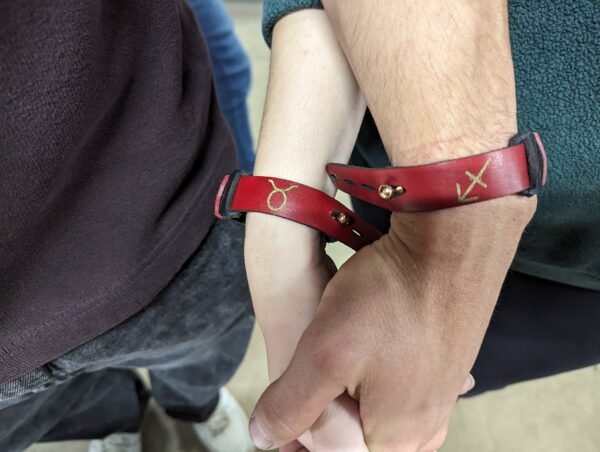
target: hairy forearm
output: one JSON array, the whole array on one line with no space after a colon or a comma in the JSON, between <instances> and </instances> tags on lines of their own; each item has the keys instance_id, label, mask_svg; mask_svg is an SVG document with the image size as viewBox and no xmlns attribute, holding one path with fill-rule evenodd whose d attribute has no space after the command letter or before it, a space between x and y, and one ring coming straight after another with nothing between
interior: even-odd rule
<instances>
[{"instance_id":1,"label":"hairy forearm","mask_svg":"<svg viewBox=\"0 0 600 452\"><path fill-rule=\"evenodd\" d=\"M366 97L391 160L396 165L418 164L471 154L504 146L516 130L516 108L514 79L509 38L506 0L460 0L449 2L433 0L350 0L346 1L324 0L325 8Z\"/></svg>"},{"instance_id":2,"label":"hairy forearm","mask_svg":"<svg viewBox=\"0 0 600 452\"><path fill-rule=\"evenodd\" d=\"M324 5L339 40L358 80L377 125L391 162L401 166L423 164L488 151L506 146L509 138L516 133L516 97L509 37L506 0L458 0L454 2L394 0L323 0ZM396 260L403 254L413 256L420 267L415 269L427 290L441 290L454 307L473 303L468 297L452 298L452 287L469 285L484 308L481 317L485 323L524 229L535 209L535 199L513 196L478 204L423 214L393 214L391 233L387 238ZM435 294L429 294L429 299L439 299Z\"/></svg>"}]
</instances>

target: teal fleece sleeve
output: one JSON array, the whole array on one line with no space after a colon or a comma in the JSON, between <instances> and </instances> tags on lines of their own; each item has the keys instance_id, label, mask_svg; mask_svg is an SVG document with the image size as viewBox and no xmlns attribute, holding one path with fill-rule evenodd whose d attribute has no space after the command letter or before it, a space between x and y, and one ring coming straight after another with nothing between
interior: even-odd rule
<instances>
[{"instance_id":1,"label":"teal fleece sleeve","mask_svg":"<svg viewBox=\"0 0 600 452\"><path fill-rule=\"evenodd\" d=\"M263 5L263 11L262 30L264 38L268 46L271 47L273 29L278 20L284 16L297 10L313 8L322 8L321 0L264 0Z\"/></svg>"},{"instance_id":2,"label":"teal fleece sleeve","mask_svg":"<svg viewBox=\"0 0 600 452\"><path fill-rule=\"evenodd\" d=\"M524 234L512 269L537 277L593 290L600 290L600 76L600 0L564 0L510 0L509 5L510 30L517 91L518 124L520 130L534 129L540 133L548 156L548 182L538 197L538 210ZM390 164L373 119L368 115L362 126L353 158L353 164L374 167L384 167Z\"/></svg>"}]
</instances>

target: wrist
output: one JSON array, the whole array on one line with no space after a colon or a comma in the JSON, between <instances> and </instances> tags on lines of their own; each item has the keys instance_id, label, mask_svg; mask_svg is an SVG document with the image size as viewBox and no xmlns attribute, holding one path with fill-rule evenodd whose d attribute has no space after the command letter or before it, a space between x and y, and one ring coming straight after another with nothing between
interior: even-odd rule
<instances>
[{"instance_id":1,"label":"wrist","mask_svg":"<svg viewBox=\"0 0 600 452\"><path fill-rule=\"evenodd\" d=\"M381 288L381 295L373 296L384 298L383 293L396 304L401 299L410 306L407 312L413 312L427 333L443 340L448 337L462 338L474 347L468 353L475 353L483 335L516 250L522 231L535 210L536 199L513 196L458 208L415 214L393 213L390 231L367 252L375 251L371 264L376 270L380 282L376 286Z\"/></svg>"},{"instance_id":2,"label":"wrist","mask_svg":"<svg viewBox=\"0 0 600 452\"><path fill-rule=\"evenodd\" d=\"M449 262L471 258L473 254L480 255L482 251L494 255L503 250L515 248L525 228L534 214L538 198L513 195L474 204L429 212L414 213L394 212L391 218L390 235L398 247L408 249L413 255L442 260Z\"/></svg>"},{"instance_id":3,"label":"wrist","mask_svg":"<svg viewBox=\"0 0 600 452\"><path fill-rule=\"evenodd\" d=\"M498 294L515 254L522 232L535 211L536 199L517 196L510 196L477 204L431 212L407 214L398 212L392 215L390 231L376 246L404 286L414 288L414 300L424 300L423 309L439 312L442 319L446 312L460 311L468 304L473 304L474 295L477 299L477 306L468 309L486 316L497 300Z\"/></svg>"},{"instance_id":4,"label":"wrist","mask_svg":"<svg viewBox=\"0 0 600 452\"><path fill-rule=\"evenodd\" d=\"M259 276L270 270L277 272L278 268L291 268L299 272L311 270L321 264L324 244L320 232L304 225L296 223L287 219L256 212L247 212L246 219L245 254L249 273L255 271Z\"/></svg>"},{"instance_id":5,"label":"wrist","mask_svg":"<svg viewBox=\"0 0 600 452\"><path fill-rule=\"evenodd\" d=\"M258 176L271 177L275 177L299 183L319 190L331 196L335 193L335 187L329 178L325 169L328 162L328 158L332 157L330 150L322 149L320 152L317 148L314 155L303 155L298 149L297 152L289 152L293 148L291 144L287 152L277 153L276 151L259 146L257 153L258 156L269 156L269 158L259 158L256 163L253 175Z\"/></svg>"},{"instance_id":6,"label":"wrist","mask_svg":"<svg viewBox=\"0 0 600 452\"><path fill-rule=\"evenodd\" d=\"M497 117L504 117L504 124L508 125L501 129L490 131L478 130L477 134L473 133L466 134L459 131L454 134L443 136L436 135L436 131L431 131L427 134L421 134L420 138L415 140L405 140L408 144L398 145L388 153L393 166L409 166L422 165L465 157L507 147L509 141L517 132L515 112L506 113ZM414 131L399 132L399 136L410 137L414 135Z\"/></svg>"}]
</instances>

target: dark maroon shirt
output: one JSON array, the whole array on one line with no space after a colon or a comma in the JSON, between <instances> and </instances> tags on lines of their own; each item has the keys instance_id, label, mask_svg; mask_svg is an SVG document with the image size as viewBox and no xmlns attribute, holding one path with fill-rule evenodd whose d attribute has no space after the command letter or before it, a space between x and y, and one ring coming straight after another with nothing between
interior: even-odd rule
<instances>
[{"instance_id":1,"label":"dark maroon shirt","mask_svg":"<svg viewBox=\"0 0 600 452\"><path fill-rule=\"evenodd\" d=\"M234 166L235 148L216 104L207 50L190 9L180 0L0 0L0 383L6 382L105 332L146 306L168 282L200 243L213 221L211 209L219 178Z\"/></svg>"}]
</instances>

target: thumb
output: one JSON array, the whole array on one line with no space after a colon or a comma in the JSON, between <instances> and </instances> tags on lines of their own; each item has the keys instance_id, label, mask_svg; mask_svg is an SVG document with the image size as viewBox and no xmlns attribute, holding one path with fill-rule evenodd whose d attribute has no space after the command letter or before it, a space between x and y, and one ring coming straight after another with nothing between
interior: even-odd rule
<instances>
[{"instance_id":1,"label":"thumb","mask_svg":"<svg viewBox=\"0 0 600 452\"><path fill-rule=\"evenodd\" d=\"M319 352L311 352L311 348L307 346L306 341L301 340L290 364L282 376L268 387L260 398L250 419L249 431L253 442L260 449L271 449L288 443L297 439L312 426L321 414L333 400L345 391L345 387L328 377L326 369L331 365L323 365L326 360Z\"/></svg>"}]
</instances>

